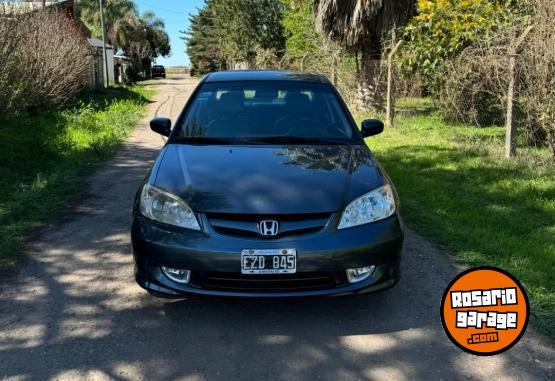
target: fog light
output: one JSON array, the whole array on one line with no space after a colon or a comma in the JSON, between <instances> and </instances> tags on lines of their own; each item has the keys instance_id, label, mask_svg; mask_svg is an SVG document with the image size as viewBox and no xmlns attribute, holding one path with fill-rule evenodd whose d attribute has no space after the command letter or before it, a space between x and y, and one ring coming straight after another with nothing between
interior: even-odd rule
<instances>
[{"instance_id":1,"label":"fog light","mask_svg":"<svg viewBox=\"0 0 555 381\"><path fill-rule=\"evenodd\" d=\"M185 284L189 282L191 274L191 270L177 269L171 268L163 266L161 268L165 276L174 281L178 283Z\"/></svg>"},{"instance_id":2,"label":"fog light","mask_svg":"<svg viewBox=\"0 0 555 381\"><path fill-rule=\"evenodd\" d=\"M355 283L360 282L368 278L374 272L375 268L375 266L367 266L369 267L364 267L352 269L347 269L346 272L347 278L349 283Z\"/></svg>"}]
</instances>

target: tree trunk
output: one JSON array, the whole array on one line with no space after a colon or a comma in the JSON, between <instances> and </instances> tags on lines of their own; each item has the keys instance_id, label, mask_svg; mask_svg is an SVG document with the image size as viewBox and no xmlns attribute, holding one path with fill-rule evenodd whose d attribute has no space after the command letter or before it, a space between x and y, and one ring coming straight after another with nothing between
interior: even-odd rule
<instances>
[{"instance_id":1,"label":"tree trunk","mask_svg":"<svg viewBox=\"0 0 555 381\"><path fill-rule=\"evenodd\" d=\"M384 112L384 107L383 84L381 80L381 47L379 39L371 38L367 38L366 44L362 46L361 69L359 78L357 104L359 109L363 110L367 110L375 112Z\"/></svg>"}]
</instances>

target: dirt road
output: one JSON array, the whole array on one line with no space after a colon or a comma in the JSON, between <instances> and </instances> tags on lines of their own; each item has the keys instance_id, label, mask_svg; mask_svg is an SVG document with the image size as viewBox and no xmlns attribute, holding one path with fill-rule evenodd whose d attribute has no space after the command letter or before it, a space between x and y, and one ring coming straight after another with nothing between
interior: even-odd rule
<instances>
[{"instance_id":1,"label":"dirt road","mask_svg":"<svg viewBox=\"0 0 555 381\"><path fill-rule=\"evenodd\" d=\"M122 147L114 158L90 178L75 207L69 208L64 218L56 220L30 243L20 272L0 280L0 379L27 380L76 379L155 380L171 379L204 380L268 379L287 380L395 380L522 379L546 380L554 378L555 354L530 328L519 344L507 353L492 357L478 357L464 353L450 343L442 330L438 312L442 291L456 271L447 256L410 231L406 240L402 281L394 289L371 296L315 301L281 302L229 301L171 301L155 299L147 294L134 283L129 231L132 200L138 185L163 143L161 137L149 131L147 121L155 114L176 117L196 82L184 76L155 81L159 93L149 108L149 114Z\"/></svg>"}]
</instances>

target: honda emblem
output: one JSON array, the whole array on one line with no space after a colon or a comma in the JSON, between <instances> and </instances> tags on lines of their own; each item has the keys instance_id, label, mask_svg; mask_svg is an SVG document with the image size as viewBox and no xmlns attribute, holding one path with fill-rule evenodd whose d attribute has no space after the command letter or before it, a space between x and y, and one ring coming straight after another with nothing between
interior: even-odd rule
<instances>
[{"instance_id":1,"label":"honda emblem","mask_svg":"<svg viewBox=\"0 0 555 381\"><path fill-rule=\"evenodd\" d=\"M259 231L262 236L276 236L278 233L279 229L279 225L277 221L273 220L263 220L265 221L260 221L259 226Z\"/></svg>"}]
</instances>

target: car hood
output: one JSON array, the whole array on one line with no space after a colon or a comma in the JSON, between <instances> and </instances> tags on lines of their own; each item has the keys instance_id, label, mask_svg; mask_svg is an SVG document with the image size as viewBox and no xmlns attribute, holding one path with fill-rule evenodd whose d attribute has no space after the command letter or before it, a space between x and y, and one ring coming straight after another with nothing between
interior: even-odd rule
<instances>
[{"instance_id":1,"label":"car hood","mask_svg":"<svg viewBox=\"0 0 555 381\"><path fill-rule=\"evenodd\" d=\"M266 214L290 214L336 212L342 210L348 202L363 194L384 184L384 176L368 149L364 146L331 145L297 146L280 147L270 146L218 146L169 144L164 149L155 165L150 181L155 186L178 196L188 203L196 212L213 213Z\"/></svg>"}]
</instances>

